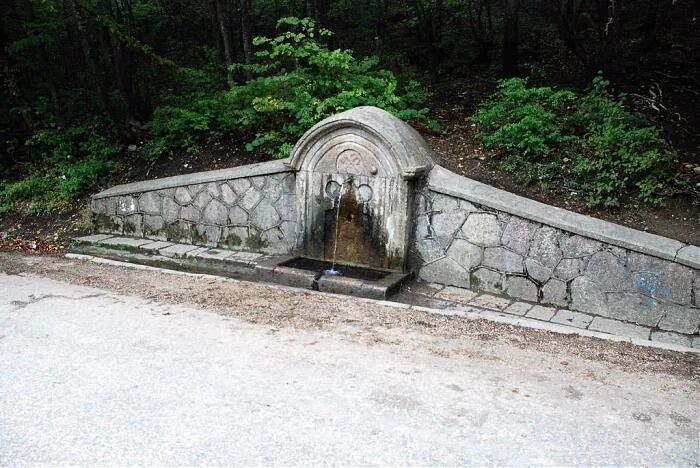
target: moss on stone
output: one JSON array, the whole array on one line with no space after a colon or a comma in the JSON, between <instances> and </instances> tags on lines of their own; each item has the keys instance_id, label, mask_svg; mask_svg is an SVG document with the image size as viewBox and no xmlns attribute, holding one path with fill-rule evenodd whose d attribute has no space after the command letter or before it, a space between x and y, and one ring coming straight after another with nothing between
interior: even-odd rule
<instances>
[{"instance_id":1,"label":"moss on stone","mask_svg":"<svg viewBox=\"0 0 700 468\"><path fill-rule=\"evenodd\" d=\"M260 234L251 234L246 240L246 246L252 250L256 250L268 247L268 242L261 237Z\"/></svg>"},{"instance_id":2,"label":"moss on stone","mask_svg":"<svg viewBox=\"0 0 700 468\"><path fill-rule=\"evenodd\" d=\"M230 233L224 240L223 244L224 244L228 247L234 247L242 245L242 241L241 237L234 233Z\"/></svg>"}]
</instances>

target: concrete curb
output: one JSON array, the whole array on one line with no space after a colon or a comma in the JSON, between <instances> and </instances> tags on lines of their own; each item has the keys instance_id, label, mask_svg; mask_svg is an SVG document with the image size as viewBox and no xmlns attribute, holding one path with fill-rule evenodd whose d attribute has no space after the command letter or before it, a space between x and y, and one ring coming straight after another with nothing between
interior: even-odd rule
<instances>
[{"instance_id":1,"label":"concrete curb","mask_svg":"<svg viewBox=\"0 0 700 468\"><path fill-rule=\"evenodd\" d=\"M496 311L468 306L464 306L448 309L440 309L382 300L352 297L353 300L400 309L411 309L421 312L446 316L462 317L473 320L482 319L504 324L568 335L574 335L616 342L626 342L634 345L678 352L688 352L700 355L700 349L692 348L655 341L620 336L573 327L530 319L525 317L513 317ZM95 263L125 267L141 270L154 271L176 275L213 279L220 281L238 283L250 283L251 281L241 280L209 274L193 273L107 259L84 254L67 253L64 257L72 259L90 261ZM304 290L305 292L316 295L337 297L346 299L352 296L311 290ZM300 288L269 283L264 283L270 287L286 291L298 291Z\"/></svg>"}]
</instances>

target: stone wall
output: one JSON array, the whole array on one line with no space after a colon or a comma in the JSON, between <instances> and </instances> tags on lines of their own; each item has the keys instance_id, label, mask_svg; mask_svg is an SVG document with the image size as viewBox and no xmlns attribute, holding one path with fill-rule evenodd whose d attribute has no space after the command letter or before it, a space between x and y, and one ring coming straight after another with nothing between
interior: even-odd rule
<instances>
[{"instance_id":1,"label":"stone wall","mask_svg":"<svg viewBox=\"0 0 700 468\"><path fill-rule=\"evenodd\" d=\"M615 234L605 230L611 224L545 205L471 181L437 167L424 188L417 194L415 202L415 228L412 247L412 266L424 281L469 288L617 319L666 330L688 334L697 333L700 322L700 271L694 263L695 246L676 245L674 241L615 225L609 229L630 231L623 239L627 246L616 245ZM576 215L582 218L576 226L590 224L583 228L591 235L584 235L556 226L564 223L557 216L567 216L567 223ZM671 242L667 260L643 251L651 250L662 256L663 241ZM640 235L649 241L635 249L629 248L630 242ZM684 249L687 256L679 260L678 253ZM527 217L516 215L512 212L529 213ZM488 204L504 207L497 210ZM550 223L540 221L549 217Z\"/></svg>"},{"instance_id":2,"label":"stone wall","mask_svg":"<svg viewBox=\"0 0 700 468\"><path fill-rule=\"evenodd\" d=\"M92 209L97 231L207 246L273 253L285 253L293 250L296 240L294 194L295 184L294 175L275 160L274 162L231 169L118 186L92 197Z\"/></svg>"}]
</instances>

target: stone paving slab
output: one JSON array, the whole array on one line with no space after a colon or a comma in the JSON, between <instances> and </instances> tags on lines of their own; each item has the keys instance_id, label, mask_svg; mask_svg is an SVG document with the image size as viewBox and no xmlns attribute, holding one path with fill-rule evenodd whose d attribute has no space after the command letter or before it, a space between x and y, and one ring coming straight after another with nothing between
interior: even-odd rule
<instances>
[{"instance_id":1,"label":"stone paving slab","mask_svg":"<svg viewBox=\"0 0 700 468\"><path fill-rule=\"evenodd\" d=\"M111 237L111 238L98 241L100 243L108 246L131 247L139 247L154 242L150 239L139 238L121 237Z\"/></svg>"},{"instance_id":2,"label":"stone paving slab","mask_svg":"<svg viewBox=\"0 0 700 468\"><path fill-rule=\"evenodd\" d=\"M587 328L593 319L593 316L586 314L563 309L556 311L556 314L552 317L551 322L572 326L579 328Z\"/></svg>"},{"instance_id":3,"label":"stone paving slab","mask_svg":"<svg viewBox=\"0 0 700 468\"><path fill-rule=\"evenodd\" d=\"M651 340L669 344L672 344L681 346L692 347L692 341L690 336L684 335L672 332L660 331L653 331L651 334Z\"/></svg>"},{"instance_id":4,"label":"stone paving slab","mask_svg":"<svg viewBox=\"0 0 700 468\"><path fill-rule=\"evenodd\" d=\"M88 243L97 243L115 236L108 234L93 234L95 235L91 235L79 237L75 238L76 241Z\"/></svg>"},{"instance_id":5,"label":"stone paving slab","mask_svg":"<svg viewBox=\"0 0 700 468\"><path fill-rule=\"evenodd\" d=\"M177 257L184 256L188 252L198 249L198 247L194 245L186 244L175 244L171 246L160 250L158 254L169 257Z\"/></svg>"},{"instance_id":6,"label":"stone paving slab","mask_svg":"<svg viewBox=\"0 0 700 468\"><path fill-rule=\"evenodd\" d=\"M504 312L514 315L522 316L526 314L533 306L533 304L521 302L514 302L505 309L504 308Z\"/></svg>"},{"instance_id":7,"label":"stone paving slab","mask_svg":"<svg viewBox=\"0 0 700 468\"><path fill-rule=\"evenodd\" d=\"M503 311L511 302L510 300L500 297L485 294L478 296L468 304L489 309Z\"/></svg>"},{"instance_id":8,"label":"stone paving slab","mask_svg":"<svg viewBox=\"0 0 700 468\"><path fill-rule=\"evenodd\" d=\"M228 260L231 261L241 262L250 264L263 257L263 254L251 252L234 252L232 256L228 257Z\"/></svg>"},{"instance_id":9,"label":"stone paving slab","mask_svg":"<svg viewBox=\"0 0 700 468\"><path fill-rule=\"evenodd\" d=\"M234 252L229 250L214 249L210 249L193 255L197 258L209 259L220 260L224 260L234 255Z\"/></svg>"},{"instance_id":10,"label":"stone paving slab","mask_svg":"<svg viewBox=\"0 0 700 468\"><path fill-rule=\"evenodd\" d=\"M595 317L588 328L590 330L603 332L615 335L624 336L648 340L650 336L650 330L649 328L602 317Z\"/></svg>"},{"instance_id":11,"label":"stone paving slab","mask_svg":"<svg viewBox=\"0 0 700 468\"><path fill-rule=\"evenodd\" d=\"M175 244L171 242L160 241L156 241L150 243L139 246L139 248L144 250L153 252L157 252L168 247L175 245Z\"/></svg>"},{"instance_id":12,"label":"stone paving slab","mask_svg":"<svg viewBox=\"0 0 700 468\"><path fill-rule=\"evenodd\" d=\"M433 297L452 301L461 303L466 304L473 300L478 294L468 289L463 288L459 288L451 286L447 286L443 289L438 291Z\"/></svg>"},{"instance_id":13,"label":"stone paving slab","mask_svg":"<svg viewBox=\"0 0 700 468\"><path fill-rule=\"evenodd\" d=\"M554 316L556 312L555 308L541 306L539 305L535 305L529 310L525 316L529 318L533 318L544 321L550 321Z\"/></svg>"},{"instance_id":14,"label":"stone paving slab","mask_svg":"<svg viewBox=\"0 0 700 468\"><path fill-rule=\"evenodd\" d=\"M201 254L210 250L208 247L197 247L196 249L188 251L183 254L184 257L189 258L196 258Z\"/></svg>"}]
</instances>

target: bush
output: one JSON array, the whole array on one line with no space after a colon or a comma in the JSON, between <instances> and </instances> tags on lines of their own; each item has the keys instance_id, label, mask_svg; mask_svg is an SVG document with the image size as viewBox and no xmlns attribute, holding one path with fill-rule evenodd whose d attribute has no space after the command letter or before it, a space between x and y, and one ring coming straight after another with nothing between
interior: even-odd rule
<instances>
[{"instance_id":1,"label":"bush","mask_svg":"<svg viewBox=\"0 0 700 468\"><path fill-rule=\"evenodd\" d=\"M104 127L96 121L88 124L67 128L49 126L36 132L25 144L27 150L36 155L38 162L28 171L28 175L19 181L9 182L0 182L0 214L15 209L22 203L26 204L26 210L34 214L58 210L68 205L70 201L79 197L99 186L114 169L116 165L113 159L122 149L104 134Z\"/></svg>"},{"instance_id":2,"label":"bush","mask_svg":"<svg viewBox=\"0 0 700 468\"><path fill-rule=\"evenodd\" d=\"M227 132L241 132L248 137L247 150L259 149L271 157L286 157L295 141L312 125L328 116L357 106L368 105L380 107L405 120L417 120L437 129L436 123L427 117L428 110L422 105L428 95L416 81L400 82L392 72L377 68L378 60L373 57L358 59L348 50L331 50L318 39L331 35L330 31L316 28L313 20L289 17L279 20L278 27L288 29L275 38L257 37L254 41L258 63L251 65L234 65L234 70L248 74L253 78L244 84L225 91L193 96L190 105L183 107L168 107L159 109L150 127L154 137L151 147L151 154L181 148L193 153L205 138Z\"/></svg>"},{"instance_id":3,"label":"bush","mask_svg":"<svg viewBox=\"0 0 700 468\"><path fill-rule=\"evenodd\" d=\"M500 164L504 170L519 174L524 182L539 180L546 183L556 178L563 179L565 185L576 187L584 192L590 206L618 206L622 197L632 191L645 203L656 204L661 201L661 190L671 177L672 152L668 150L656 127L643 126L643 121L625 109L623 97L615 98L609 90L609 83L600 76L594 79L592 89L581 97L570 91L557 91L547 87L529 87L524 79L511 79L502 81L497 92L469 119L480 125L480 136L487 148L497 148L500 152Z\"/></svg>"}]
</instances>

